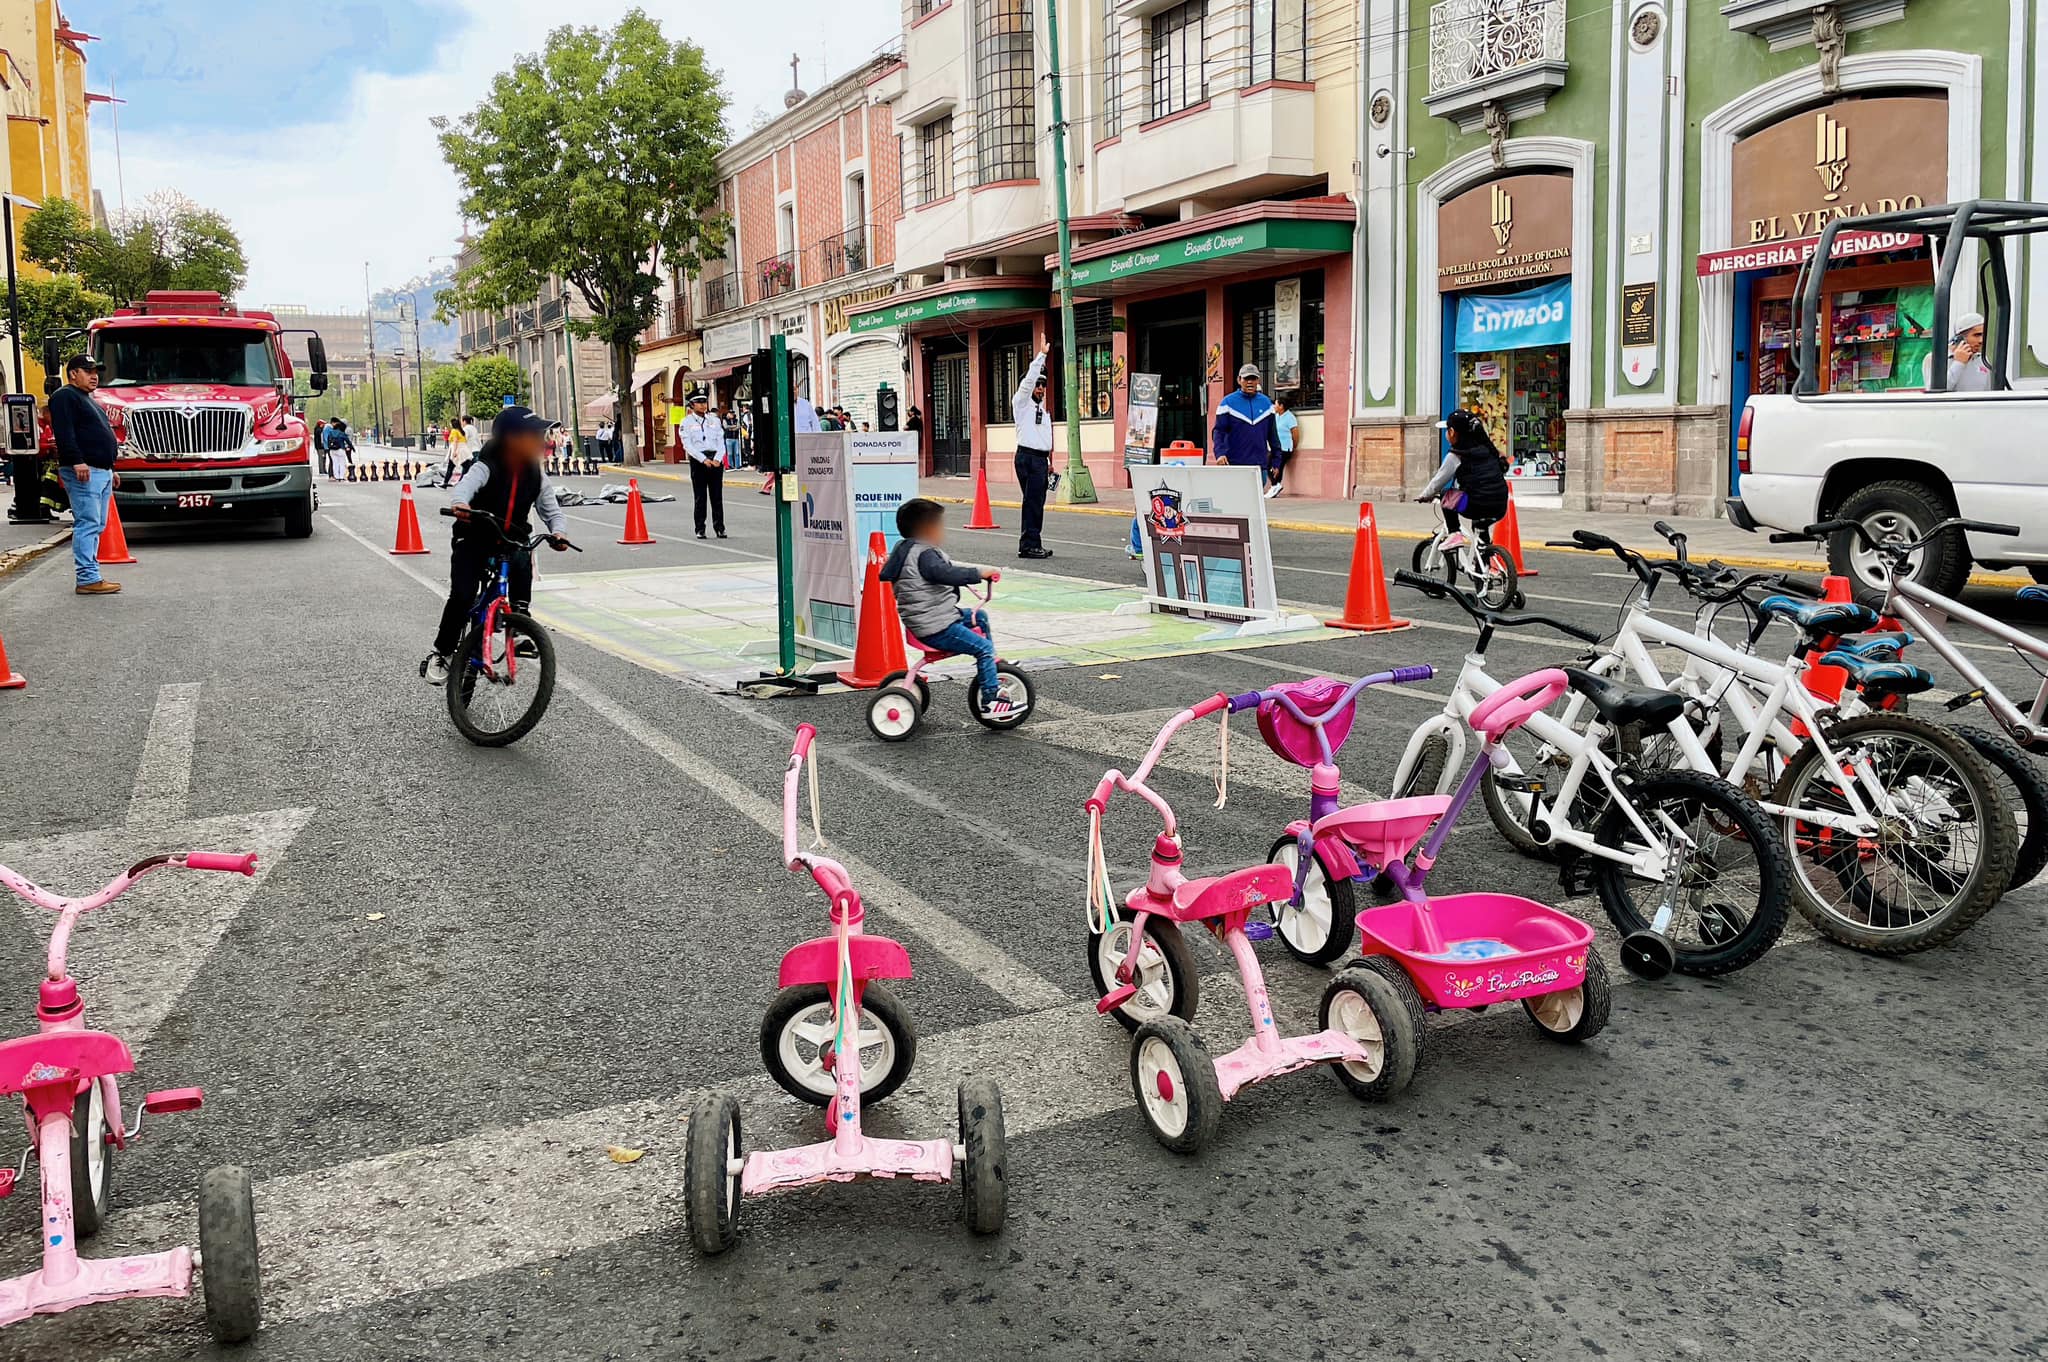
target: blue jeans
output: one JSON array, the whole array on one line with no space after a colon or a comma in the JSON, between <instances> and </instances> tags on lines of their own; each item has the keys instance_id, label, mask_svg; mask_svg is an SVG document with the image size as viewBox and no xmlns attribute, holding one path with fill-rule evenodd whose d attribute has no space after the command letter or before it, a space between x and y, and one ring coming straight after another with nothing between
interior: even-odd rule
<instances>
[{"instance_id":1,"label":"blue jeans","mask_svg":"<svg viewBox=\"0 0 2048 1362\"><path fill-rule=\"evenodd\" d=\"M72 465L60 465L59 476L68 496L73 519L72 541L76 583L80 585L96 583L101 577L97 556L100 539L107 521L107 506L112 493L112 470L90 468L88 479L82 483L76 478Z\"/></svg>"},{"instance_id":2,"label":"blue jeans","mask_svg":"<svg viewBox=\"0 0 2048 1362\"><path fill-rule=\"evenodd\" d=\"M961 608L959 621L935 634L918 636L928 646L956 654L973 656L976 660L977 682L984 695L994 696L999 684L995 662L996 652L986 610Z\"/></svg>"}]
</instances>

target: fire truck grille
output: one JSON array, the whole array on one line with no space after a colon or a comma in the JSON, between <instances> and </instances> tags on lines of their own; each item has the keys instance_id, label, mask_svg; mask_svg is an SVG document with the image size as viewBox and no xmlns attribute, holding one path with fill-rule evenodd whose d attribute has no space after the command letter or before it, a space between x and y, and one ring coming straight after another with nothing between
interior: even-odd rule
<instances>
[{"instance_id":1,"label":"fire truck grille","mask_svg":"<svg viewBox=\"0 0 2048 1362\"><path fill-rule=\"evenodd\" d=\"M240 453L249 441L251 415L247 407L228 405L183 405L158 407L134 406L125 415L129 440L139 452L151 456L216 455Z\"/></svg>"}]
</instances>

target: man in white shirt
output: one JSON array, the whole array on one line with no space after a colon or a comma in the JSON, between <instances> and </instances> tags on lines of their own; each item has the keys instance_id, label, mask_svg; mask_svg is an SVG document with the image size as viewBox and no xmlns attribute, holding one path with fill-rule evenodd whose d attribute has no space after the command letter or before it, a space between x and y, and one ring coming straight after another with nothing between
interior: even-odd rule
<instances>
[{"instance_id":1,"label":"man in white shirt","mask_svg":"<svg viewBox=\"0 0 2048 1362\"><path fill-rule=\"evenodd\" d=\"M1023 499L1019 557L1026 559L1047 559L1053 555L1041 542L1044 507L1051 476L1052 425L1046 403L1047 387L1044 372L1050 347L1044 345L1028 367L1012 399L1017 445L1015 468Z\"/></svg>"},{"instance_id":2,"label":"man in white shirt","mask_svg":"<svg viewBox=\"0 0 2048 1362\"><path fill-rule=\"evenodd\" d=\"M699 539L706 538L706 508L709 501L711 523L719 539L727 538L723 515L722 487L724 467L723 427L718 418L710 414L708 394L701 389L691 394L686 415L678 428L678 441L689 463L693 494L695 535Z\"/></svg>"},{"instance_id":3,"label":"man in white shirt","mask_svg":"<svg viewBox=\"0 0 2048 1362\"><path fill-rule=\"evenodd\" d=\"M1945 386L1946 391L1965 393L1995 391L1996 379L1983 357L1986 321L1981 313L1967 312L1952 321L1952 342ZM1933 357L1930 353L1923 368L1923 384L1931 388Z\"/></svg>"},{"instance_id":4,"label":"man in white shirt","mask_svg":"<svg viewBox=\"0 0 2048 1362\"><path fill-rule=\"evenodd\" d=\"M800 390L794 399L792 411L794 431L799 434L808 432L815 433L822 429L818 412L807 394Z\"/></svg>"}]
</instances>

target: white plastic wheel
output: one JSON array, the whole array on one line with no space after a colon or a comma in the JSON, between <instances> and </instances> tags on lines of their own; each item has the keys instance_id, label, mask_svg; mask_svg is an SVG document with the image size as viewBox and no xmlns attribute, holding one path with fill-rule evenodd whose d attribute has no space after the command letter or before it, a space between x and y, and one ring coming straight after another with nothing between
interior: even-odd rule
<instances>
[{"instance_id":1,"label":"white plastic wheel","mask_svg":"<svg viewBox=\"0 0 2048 1362\"><path fill-rule=\"evenodd\" d=\"M1166 1041L1159 1036L1148 1036L1138 1042L1138 1095L1142 1098L1146 1120L1163 1139L1178 1139L1189 1126L1188 1084L1185 1073Z\"/></svg>"},{"instance_id":2,"label":"white plastic wheel","mask_svg":"<svg viewBox=\"0 0 2048 1362\"><path fill-rule=\"evenodd\" d=\"M1131 1059L1131 1079L1141 1115L1157 1141L1172 1152L1196 1153L1211 1140L1219 1123L1223 1101L1213 1060L1193 1026L1175 1016L1141 1026L1134 1038Z\"/></svg>"},{"instance_id":3,"label":"white plastic wheel","mask_svg":"<svg viewBox=\"0 0 2048 1362\"><path fill-rule=\"evenodd\" d=\"M823 1106L836 1092L836 1078L824 1065L824 1056L830 1052L837 1030L835 1011L829 998L823 998L788 1017L777 1029L773 1069L775 1077L788 1089L793 1084ZM892 1077L899 1061L897 1033L873 1007L875 989L871 986L867 1003L861 1010L856 1045L860 1066L860 1087L864 1096L873 1093L885 1078ZM898 1077L891 1090L902 1080Z\"/></svg>"},{"instance_id":4,"label":"white plastic wheel","mask_svg":"<svg viewBox=\"0 0 2048 1362\"><path fill-rule=\"evenodd\" d=\"M920 720L922 708L918 694L903 686L884 686L871 697L867 710L867 723L872 733L883 741L900 742L912 736Z\"/></svg>"},{"instance_id":5,"label":"white plastic wheel","mask_svg":"<svg viewBox=\"0 0 2048 1362\"><path fill-rule=\"evenodd\" d=\"M1166 957L1153 936L1148 933L1140 950L1133 981L1138 992L1118 1010L1129 1018L1133 1027L1171 1015L1175 998L1174 982ZM1113 982L1130 949L1134 922L1124 918L1108 932L1094 937L1098 978Z\"/></svg>"}]
</instances>

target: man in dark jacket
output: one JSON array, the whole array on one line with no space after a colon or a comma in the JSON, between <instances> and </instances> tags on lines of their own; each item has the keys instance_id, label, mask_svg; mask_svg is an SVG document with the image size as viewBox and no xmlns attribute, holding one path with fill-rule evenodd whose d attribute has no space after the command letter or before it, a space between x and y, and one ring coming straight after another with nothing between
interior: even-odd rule
<instances>
[{"instance_id":1,"label":"man in dark jacket","mask_svg":"<svg viewBox=\"0 0 2048 1362\"><path fill-rule=\"evenodd\" d=\"M1282 453L1274 404L1260 390L1261 374L1257 366L1247 363L1238 372L1239 388L1225 397L1218 405L1212 433L1212 454L1226 464L1256 467L1261 470L1261 488L1265 481L1265 471Z\"/></svg>"},{"instance_id":2,"label":"man in dark jacket","mask_svg":"<svg viewBox=\"0 0 2048 1362\"><path fill-rule=\"evenodd\" d=\"M68 496L73 518L73 545L76 594L85 595L115 594L121 590L119 583L102 579L97 558L99 543L108 515L108 505L119 478L113 471L118 445L107 413L90 395L99 385L101 364L87 354L77 354L66 363L66 384L50 396L48 411L59 459L59 474Z\"/></svg>"}]
</instances>

